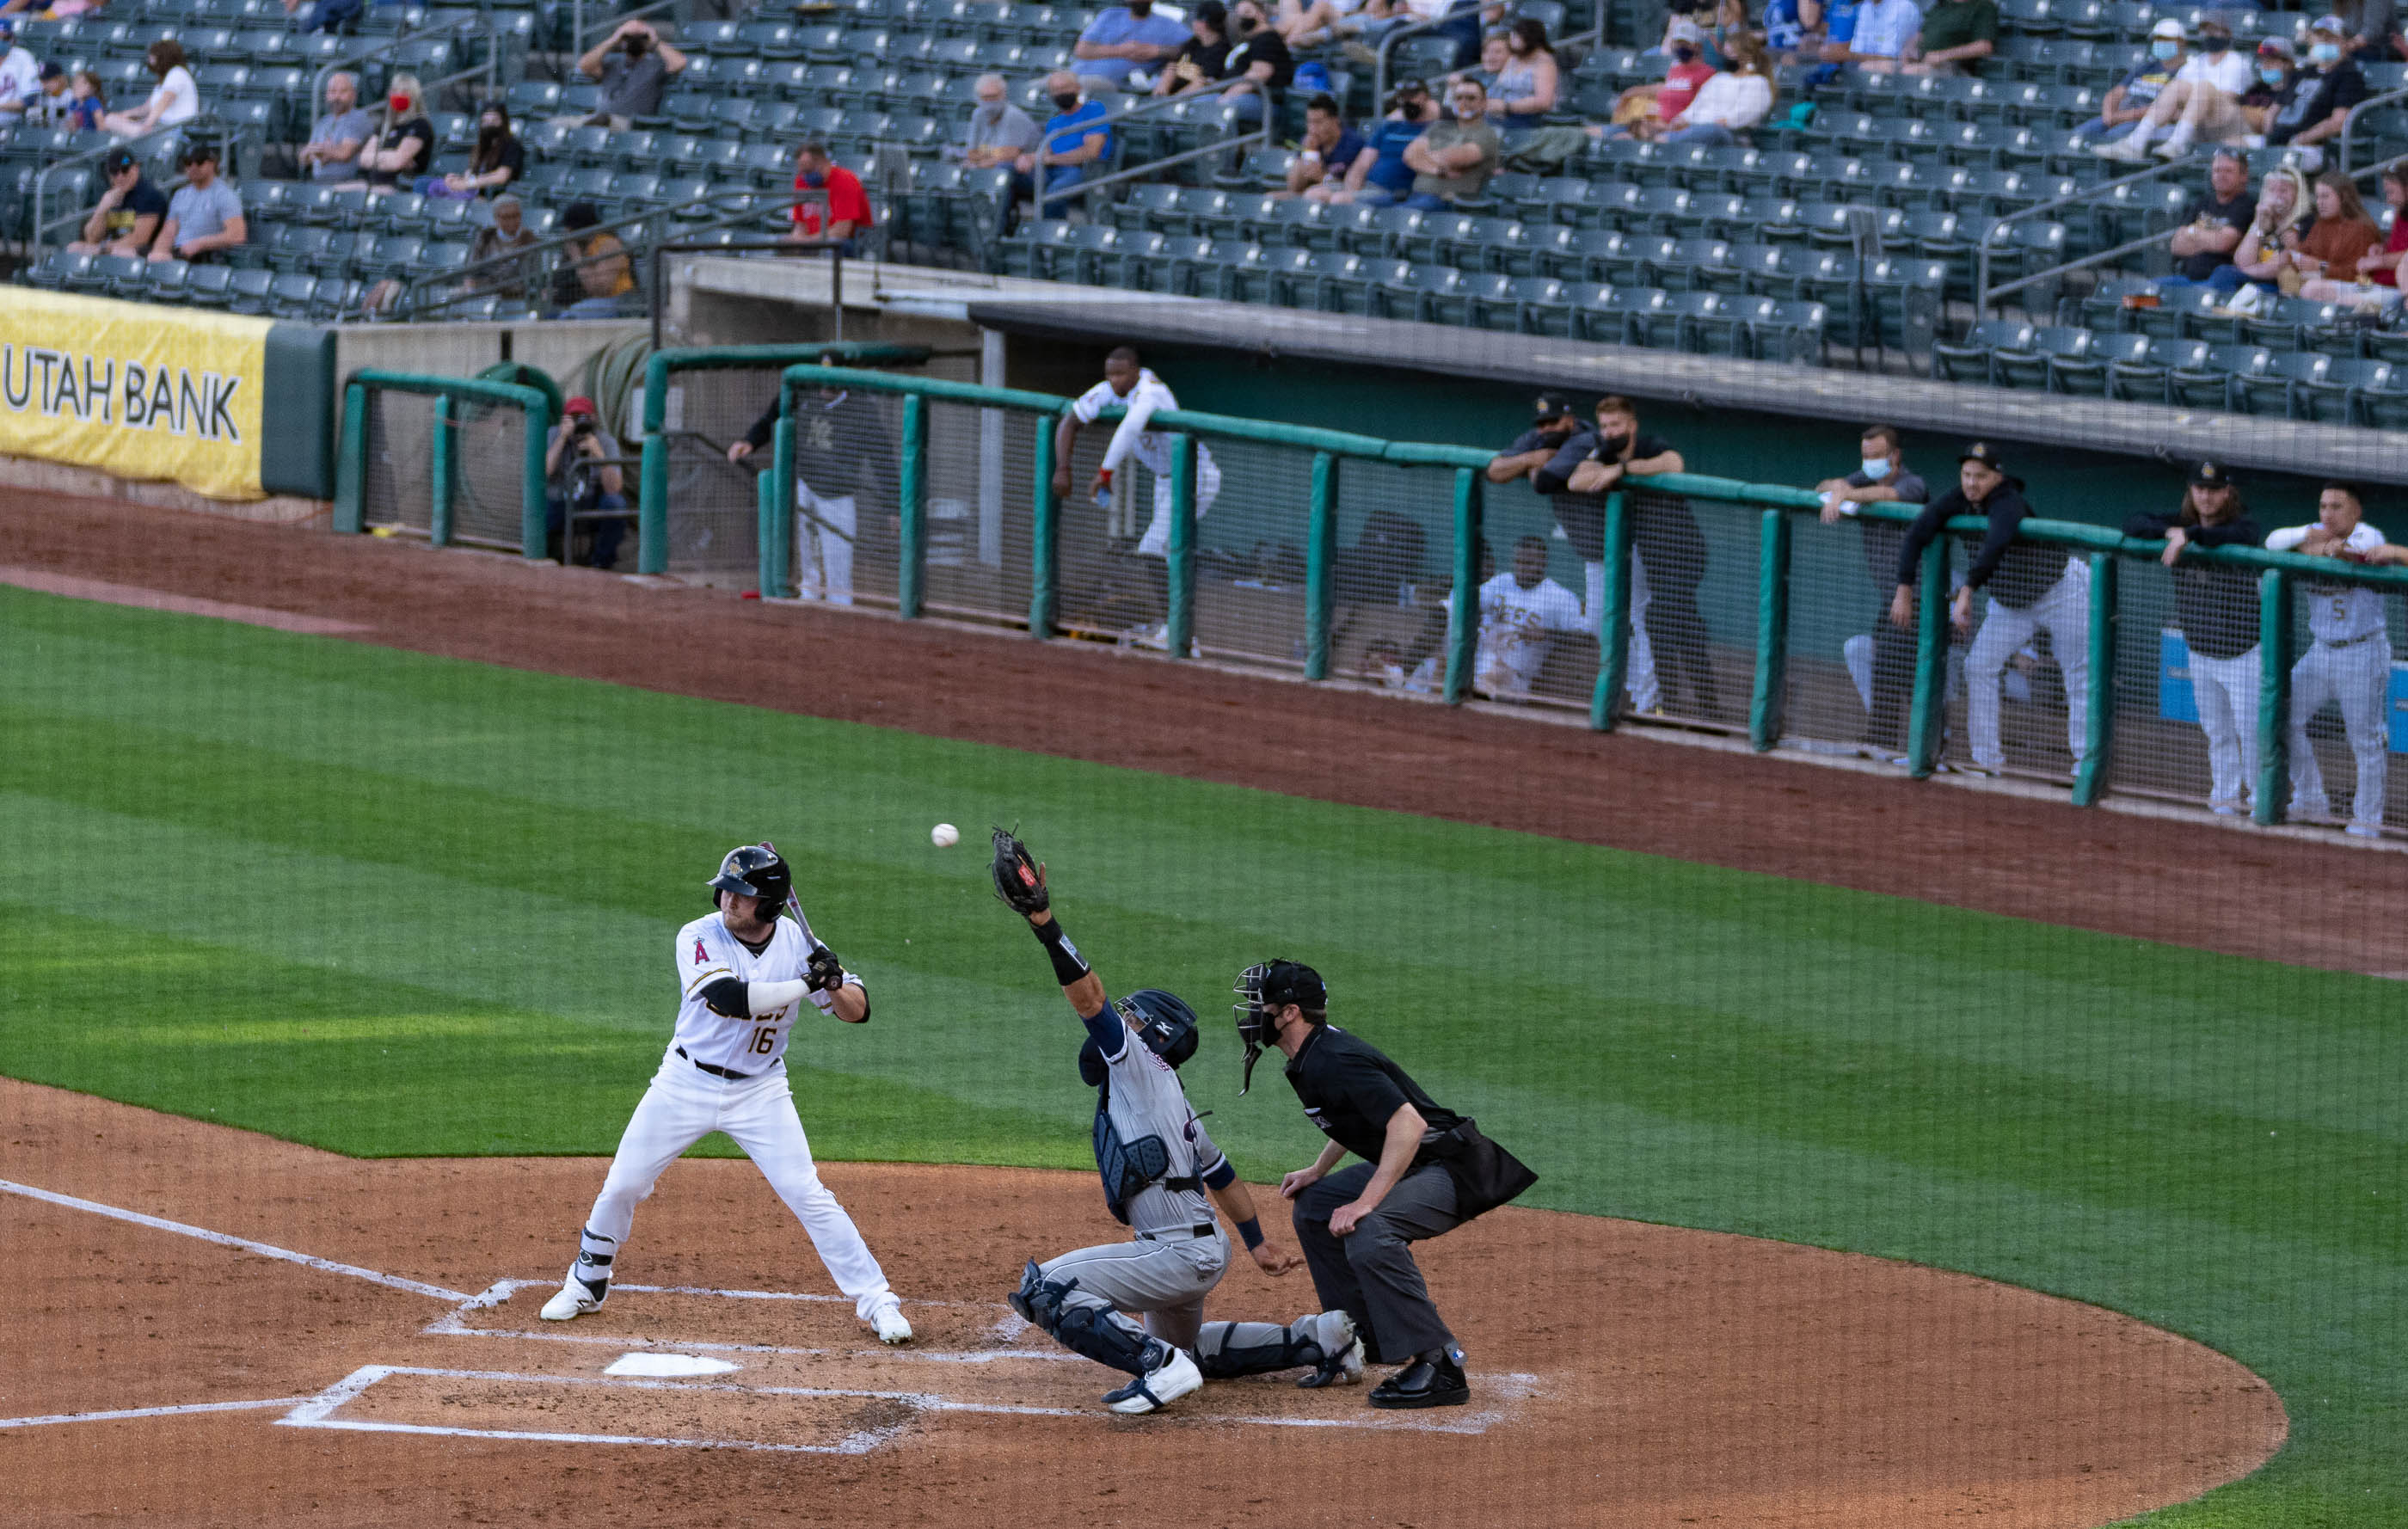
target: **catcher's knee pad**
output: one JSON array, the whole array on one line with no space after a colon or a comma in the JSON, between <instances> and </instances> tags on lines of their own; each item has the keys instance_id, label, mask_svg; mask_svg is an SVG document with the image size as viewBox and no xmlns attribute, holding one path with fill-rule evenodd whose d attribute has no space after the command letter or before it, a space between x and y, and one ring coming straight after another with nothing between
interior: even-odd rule
<instances>
[{"instance_id":1,"label":"catcher's knee pad","mask_svg":"<svg viewBox=\"0 0 2408 1529\"><path fill-rule=\"evenodd\" d=\"M1021 1287L1009 1298L1014 1310L1069 1350L1102 1364L1138 1376L1146 1373L1146 1357L1151 1342L1142 1330L1109 1305L1065 1302L1077 1286L1076 1278L1064 1281L1048 1280L1033 1260L1025 1265Z\"/></svg>"}]
</instances>

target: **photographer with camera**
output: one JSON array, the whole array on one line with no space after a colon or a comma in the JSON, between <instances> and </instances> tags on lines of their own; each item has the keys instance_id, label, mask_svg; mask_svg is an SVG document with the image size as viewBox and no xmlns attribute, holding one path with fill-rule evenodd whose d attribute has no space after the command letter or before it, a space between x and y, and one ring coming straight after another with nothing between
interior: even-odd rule
<instances>
[{"instance_id":1,"label":"photographer with camera","mask_svg":"<svg viewBox=\"0 0 2408 1529\"><path fill-rule=\"evenodd\" d=\"M685 70L688 56L663 39L648 21L630 17L579 60L579 72L599 83L601 94L592 114L559 119L571 124L606 125L621 132L629 128L633 118L657 115L670 78Z\"/></svg>"},{"instance_id":2,"label":"photographer with camera","mask_svg":"<svg viewBox=\"0 0 2408 1529\"><path fill-rule=\"evenodd\" d=\"M598 421L596 407L592 398L580 395L566 400L563 421L549 432L546 453L548 529L561 562L570 561L570 512L627 509L621 468L616 464L594 465L589 464L611 462L622 454L621 446ZM606 569L613 566L626 528L624 520L595 522L587 565Z\"/></svg>"}]
</instances>

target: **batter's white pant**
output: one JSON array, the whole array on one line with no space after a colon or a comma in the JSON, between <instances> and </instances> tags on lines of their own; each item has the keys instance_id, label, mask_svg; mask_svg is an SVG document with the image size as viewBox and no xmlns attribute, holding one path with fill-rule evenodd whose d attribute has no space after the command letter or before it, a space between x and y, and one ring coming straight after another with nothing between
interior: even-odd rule
<instances>
[{"instance_id":1,"label":"batter's white pant","mask_svg":"<svg viewBox=\"0 0 2408 1529\"><path fill-rule=\"evenodd\" d=\"M1144 1238L1073 1250L1039 1265L1045 1279L1057 1282L1076 1281L1076 1289L1063 1300L1064 1307L1109 1308L1116 1313L1141 1313L1143 1332L1180 1348L1193 1350L1197 1344L1205 1298L1220 1280L1229 1261L1226 1236L1217 1228L1210 1235L1197 1238L1180 1235L1159 1241Z\"/></svg>"},{"instance_id":2,"label":"batter's white pant","mask_svg":"<svg viewBox=\"0 0 2408 1529\"><path fill-rule=\"evenodd\" d=\"M1972 760L1978 767L1996 769L2004 764L1999 721L2001 675L2008 661L2043 626L2050 634L2055 658L2062 673L2067 698L2069 747L2077 764L2086 752L2089 572L2085 563L2070 562L2064 576L2030 606L2019 609L1992 599L1967 656L1970 747Z\"/></svg>"},{"instance_id":3,"label":"batter's white pant","mask_svg":"<svg viewBox=\"0 0 2408 1529\"><path fill-rule=\"evenodd\" d=\"M846 606L853 603L853 538L857 534L857 513L854 496L826 497L816 494L808 484L798 480L796 487L799 529L798 549L803 565L799 586L800 596Z\"/></svg>"},{"instance_id":4,"label":"batter's white pant","mask_svg":"<svg viewBox=\"0 0 2408 1529\"><path fill-rule=\"evenodd\" d=\"M1634 711L1646 712L1658 708L1661 698L1644 619L1650 594L1643 566L1635 555L1630 561L1630 633L1627 650L1625 684ZM1584 563L1586 602L1584 608L1594 627L1604 600L1604 564L1601 561Z\"/></svg>"},{"instance_id":5,"label":"batter's white pant","mask_svg":"<svg viewBox=\"0 0 2408 1529\"><path fill-rule=\"evenodd\" d=\"M2385 812L2387 764L2386 703L2392 655L2387 636L2380 633L2342 647L2317 640L2293 667L2289 731L2290 813L2295 816L2329 816L2331 808L2320 768L2306 731L2309 721L2329 702L2338 702L2357 767L2357 789L2351 812L2354 824L2380 827Z\"/></svg>"},{"instance_id":6,"label":"batter's white pant","mask_svg":"<svg viewBox=\"0 0 2408 1529\"><path fill-rule=\"evenodd\" d=\"M2188 662L2196 709L2207 741L2211 774L2211 801L2217 805L2240 806L2253 799L2258 768L2258 725L2261 672L2260 650L2254 647L2237 657L2212 659L2192 650Z\"/></svg>"},{"instance_id":7,"label":"batter's white pant","mask_svg":"<svg viewBox=\"0 0 2408 1529\"><path fill-rule=\"evenodd\" d=\"M1168 474L1154 474L1153 512L1147 529L1135 549L1138 554L1168 558L1173 509L1172 481ZM1200 521L1217 498L1222 480L1220 469L1208 450L1199 443L1197 450L1196 477L1196 515Z\"/></svg>"},{"instance_id":8,"label":"batter's white pant","mask_svg":"<svg viewBox=\"0 0 2408 1529\"><path fill-rule=\"evenodd\" d=\"M705 1074L671 1050L630 1119L587 1223L587 1232L624 1247L638 1203L649 1196L662 1172L690 1147L715 1130L728 1135L755 1165L803 1226L838 1289L854 1301L857 1316L867 1322L880 1308L898 1304L880 1266L845 1209L820 1179L793 1101L784 1066L739 1082ZM577 1271L596 1279L613 1273L614 1267Z\"/></svg>"}]
</instances>

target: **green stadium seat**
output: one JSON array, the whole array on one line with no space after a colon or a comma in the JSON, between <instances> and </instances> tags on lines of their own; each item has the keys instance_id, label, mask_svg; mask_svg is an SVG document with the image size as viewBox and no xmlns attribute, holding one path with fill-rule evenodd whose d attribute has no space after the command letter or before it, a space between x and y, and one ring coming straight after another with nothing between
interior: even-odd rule
<instances>
[{"instance_id":1,"label":"green stadium seat","mask_svg":"<svg viewBox=\"0 0 2408 1529\"><path fill-rule=\"evenodd\" d=\"M2053 391L2057 368L2060 361L2078 362L2087 358L2094 338L2089 331L2071 326L2043 326L2032 331L2029 339L2021 345L2002 343L1991 349L1989 380L1996 386L2035 391Z\"/></svg>"},{"instance_id":2,"label":"green stadium seat","mask_svg":"<svg viewBox=\"0 0 2408 1529\"><path fill-rule=\"evenodd\" d=\"M2234 411L2280 418L2306 417L2299 397L2300 384L2327 382L2333 358L2318 351L2272 352L2262 370L2239 364L2234 367L2228 394Z\"/></svg>"},{"instance_id":3,"label":"green stadium seat","mask_svg":"<svg viewBox=\"0 0 2408 1529\"><path fill-rule=\"evenodd\" d=\"M2181 407L2239 411L2243 402L2234 386L2239 378L2264 378L2273 367L2273 353L2262 347L2241 345L2207 346L2192 364L2173 367L2168 379L2170 402ZM2286 379L2281 384L2287 393Z\"/></svg>"}]
</instances>

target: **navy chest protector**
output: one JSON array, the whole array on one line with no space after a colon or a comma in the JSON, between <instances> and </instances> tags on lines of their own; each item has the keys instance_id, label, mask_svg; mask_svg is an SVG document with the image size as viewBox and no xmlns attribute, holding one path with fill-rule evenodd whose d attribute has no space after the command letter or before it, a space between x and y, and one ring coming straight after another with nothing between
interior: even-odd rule
<instances>
[{"instance_id":1,"label":"navy chest protector","mask_svg":"<svg viewBox=\"0 0 2408 1529\"><path fill-rule=\"evenodd\" d=\"M1100 1092L1093 1130L1094 1152L1110 1211L1120 1223L1128 1224L1127 1204L1144 1188L1157 1183L1172 1191L1201 1192L1201 1176L1169 1177L1170 1161L1168 1147L1160 1136L1147 1136L1125 1143L1119 1136L1108 1111L1109 1092Z\"/></svg>"}]
</instances>

